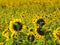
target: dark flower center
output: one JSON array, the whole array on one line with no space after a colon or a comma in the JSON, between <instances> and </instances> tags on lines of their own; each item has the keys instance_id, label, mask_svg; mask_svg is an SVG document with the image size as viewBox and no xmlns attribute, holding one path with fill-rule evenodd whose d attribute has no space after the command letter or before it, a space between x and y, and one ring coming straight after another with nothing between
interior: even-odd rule
<instances>
[{"instance_id":1,"label":"dark flower center","mask_svg":"<svg viewBox=\"0 0 60 45\"><path fill-rule=\"evenodd\" d=\"M33 30L34 29L30 29L31 33Z\"/></svg>"},{"instance_id":2,"label":"dark flower center","mask_svg":"<svg viewBox=\"0 0 60 45\"><path fill-rule=\"evenodd\" d=\"M42 28L38 28L37 31L39 35L44 35L44 31L45 32Z\"/></svg>"},{"instance_id":3,"label":"dark flower center","mask_svg":"<svg viewBox=\"0 0 60 45\"><path fill-rule=\"evenodd\" d=\"M34 35L29 35L28 37L28 41L33 42L35 38Z\"/></svg>"},{"instance_id":4,"label":"dark flower center","mask_svg":"<svg viewBox=\"0 0 60 45\"><path fill-rule=\"evenodd\" d=\"M42 27L45 23L46 22L42 19L39 19L37 22L37 24L41 25Z\"/></svg>"},{"instance_id":5,"label":"dark flower center","mask_svg":"<svg viewBox=\"0 0 60 45\"><path fill-rule=\"evenodd\" d=\"M13 24L13 29L17 31L21 30L22 28L22 24L19 22L15 22L14 26Z\"/></svg>"}]
</instances>

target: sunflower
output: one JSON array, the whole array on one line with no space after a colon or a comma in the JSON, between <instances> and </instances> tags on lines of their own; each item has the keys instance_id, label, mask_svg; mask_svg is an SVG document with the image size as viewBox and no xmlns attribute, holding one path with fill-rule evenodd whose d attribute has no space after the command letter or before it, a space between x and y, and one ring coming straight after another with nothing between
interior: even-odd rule
<instances>
[{"instance_id":1,"label":"sunflower","mask_svg":"<svg viewBox=\"0 0 60 45\"><path fill-rule=\"evenodd\" d=\"M38 16L36 20L35 19L35 23L38 24L36 25L41 27L47 24L48 23L48 19L44 16Z\"/></svg>"},{"instance_id":2,"label":"sunflower","mask_svg":"<svg viewBox=\"0 0 60 45\"><path fill-rule=\"evenodd\" d=\"M41 25L42 27L45 23L46 22L42 19L38 19L40 20L37 20L37 24Z\"/></svg>"},{"instance_id":3,"label":"sunflower","mask_svg":"<svg viewBox=\"0 0 60 45\"><path fill-rule=\"evenodd\" d=\"M45 30L39 27L40 28L35 29L35 33L34 33L37 38L37 39L46 37L44 36L45 34Z\"/></svg>"},{"instance_id":4,"label":"sunflower","mask_svg":"<svg viewBox=\"0 0 60 45\"><path fill-rule=\"evenodd\" d=\"M53 31L53 35L55 39L56 40L60 42L60 28L57 28L57 29Z\"/></svg>"},{"instance_id":5,"label":"sunflower","mask_svg":"<svg viewBox=\"0 0 60 45\"><path fill-rule=\"evenodd\" d=\"M22 24L21 20L17 19L10 21L10 23L9 28L12 33L12 35L10 36L12 36L18 32L16 31L23 32L24 28L25 30L25 26L26 25Z\"/></svg>"},{"instance_id":6,"label":"sunflower","mask_svg":"<svg viewBox=\"0 0 60 45\"><path fill-rule=\"evenodd\" d=\"M27 41L31 42L33 44L35 42L36 38L34 34L29 33L29 35L28 33L26 40L27 38Z\"/></svg>"}]
</instances>

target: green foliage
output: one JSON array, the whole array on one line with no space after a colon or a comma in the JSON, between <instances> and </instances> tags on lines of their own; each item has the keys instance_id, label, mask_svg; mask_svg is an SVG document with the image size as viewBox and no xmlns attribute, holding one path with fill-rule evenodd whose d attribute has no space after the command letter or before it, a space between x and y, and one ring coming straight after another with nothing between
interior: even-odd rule
<instances>
[{"instance_id":1,"label":"green foliage","mask_svg":"<svg viewBox=\"0 0 60 45\"><path fill-rule=\"evenodd\" d=\"M37 45L43 45L44 43L43 44L43 39L40 38L37 43Z\"/></svg>"},{"instance_id":2,"label":"green foliage","mask_svg":"<svg viewBox=\"0 0 60 45\"><path fill-rule=\"evenodd\" d=\"M14 38L13 42L14 40L13 45L17 45L15 44L20 45L25 45L24 40L26 40L26 34L22 32L18 32L15 36L14 34L13 40Z\"/></svg>"},{"instance_id":3,"label":"green foliage","mask_svg":"<svg viewBox=\"0 0 60 45\"><path fill-rule=\"evenodd\" d=\"M6 38L2 36L2 32L0 32L0 42L4 42L6 39Z\"/></svg>"},{"instance_id":4,"label":"green foliage","mask_svg":"<svg viewBox=\"0 0 60 45\"><path fill-rule=\"evenodd\" d=\"M6 41L5 45L12 45L13 43L13 38L11 38L7 41Z\"/></svg>"},{"instance_id":5,"label":"green foliage","mask_svg":"<svg viewBox=\"0 0 60 45\"><path fill-rule=\"evenodd\" d=\"M56 45L52 40L48 40L47 43L49 45Z\"/></svg>"}]
</instances>

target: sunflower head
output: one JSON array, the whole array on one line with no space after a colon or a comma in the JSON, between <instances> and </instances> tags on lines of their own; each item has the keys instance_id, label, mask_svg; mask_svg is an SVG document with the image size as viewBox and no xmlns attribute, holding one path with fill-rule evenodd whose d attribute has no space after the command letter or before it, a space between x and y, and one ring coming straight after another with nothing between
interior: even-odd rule
<instances>
[{"instance_id":1,"label":"sunflower head","mask_svg":"<svg viewBox=\"0 0 60 45\"><path fill-rule=\"evenodd\" d=\"M42 28L38 28L37 31L38 34L40 35L44 35L44 31L45 32Z\"/></svg>"},{"instance_id":2,"label":"sunflower head","mask_svg":"<svg viewBox=\"0 0 60 45\"><path fill-rule=\"evenodd\" d=\"M58 29L54 30L53 34L55 39L56 41L57 39L60 43L60 28L56 28Z\"/></svg>"},{"instance_id":3,"label":"sunflower head","mask_svg":"<svg viewBox=\"0 0 60 45\"><path fill-rule=\"evenodd\" d=\"M38 24L42 26L46 23L45 22L43 19L38 19L37 21L37 25Z\"/></svg>"},{"instance_id":4,"label":"sunflower head","mask_svg":"<svg viewBox=\"0 0 60 45\"><path fill-rule=\"evenodd\" d=\"M35 30L35 34L37 38L44 38L45 36L45 30L39 27L40 28L38 28Z\"/></svg>"},{"instance_id":5,"label":"sunflower head","mask_svg":"<svg viewBox=\"0 0 60 45\"><path fill-rule=\"evenodd\" d=\"M9 27L9 29L12 33L12 37L15 33L16 34L17 31L21 32L25 29L25 25L23 24L22 24L21 20L17 19L16 19L12 21L11 20Z\"/></svg>"},{"instance_id":6,"label":"sunflower head","mask_svg":"<svg viewBox=\"0 0 60 45\"><path fill-rule=\"evenodd\" d=\"M35 40L35 36L33 35L28 35L27 40L31 42L33 42Z\"/></svg>"},{"instance_id":7,"label":"sunflower head","mask_svg":"<svg viewBox=\"0 0 60 45\"><path fill-rule=\"evenodd\" d=\"M13 25L13 29L17 31L21 30L22 28L22 24L19 22L15 22Z\"/></svg>"},{"instance_id":8,"label":"sunflower head","mask_svg":"<svg viewBox=\"0 0 60 45\"><path fill-rule=\"evenodd\" d=\"M36 24L41 27L43 27L48 23L48 19L44 16L42 17L38 17L37 21L36 19Z\"/></svg>"}]
</instances>

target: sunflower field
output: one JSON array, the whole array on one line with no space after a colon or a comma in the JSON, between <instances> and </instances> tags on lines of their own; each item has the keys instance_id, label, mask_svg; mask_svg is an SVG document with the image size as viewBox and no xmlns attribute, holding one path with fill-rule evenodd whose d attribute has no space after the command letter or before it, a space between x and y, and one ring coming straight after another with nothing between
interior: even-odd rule
<instances>
[{"instance_id":1,"label":"sunflower field","mask_svg":"<svg viewBox=\"0 0 60 45\"><path fill-rule=\"evenodd\" d=\"M60 0L0 0L0 45L60 45Z\"/></svg>"}]
</instances>

